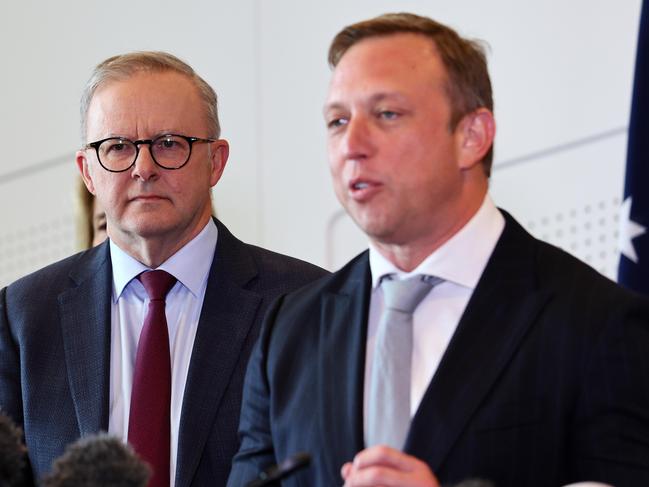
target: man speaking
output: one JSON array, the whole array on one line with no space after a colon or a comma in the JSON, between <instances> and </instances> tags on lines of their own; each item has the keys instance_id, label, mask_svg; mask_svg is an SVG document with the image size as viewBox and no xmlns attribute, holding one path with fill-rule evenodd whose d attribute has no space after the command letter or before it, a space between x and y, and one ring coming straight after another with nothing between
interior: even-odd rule
<instances>
[{"instance_id":1,"label":"man speaking","mask_svg":"<svg viewBox=\"0 0 649 487\"><path fill-rule=\"evenodd\" d=\"M531 237L512 217L497 209L487 193L495 128L491 87L485 57L479 45L436 21L410 14L392 14L351 25L334 37L328 56L334 68L325 110L330 168L338 200L369 238L371 248L334 274L282 298L270 311L248 369L240 427L242 442L228 485L239 487L266 467L301 450L312 455L312 469L298 473L283 485L327 487L345 482L346 487L433 487L475 477L489 480L499 487L549 487L588 479L623 486L649 485L649 303L623 290L568 254Z\"/></svg>"},{"instance_id":2,"label":"man speaking","mask_svg":"<svg viewBox=\"0 0 649 487\"><path fill-rule=\"evenodd\" d=\"M54 264L17 281L0 292L0 406L23 427L33 472L40 477L69 444L81 436L105 430L129 441L153 470L151 486L225 485L237 444L236 435L244 370L264 312L273 299L322 275L324 271L306 263L242 243L211 215L211 188L220 180L228 158L228 143L220 137L216 93L189 65L171 55L157 52L140 52L112 57L97 66L84 92L81 109L83 146L75 158L86 185L106 213L109 242Z\"/></svg>"}]
</instances>

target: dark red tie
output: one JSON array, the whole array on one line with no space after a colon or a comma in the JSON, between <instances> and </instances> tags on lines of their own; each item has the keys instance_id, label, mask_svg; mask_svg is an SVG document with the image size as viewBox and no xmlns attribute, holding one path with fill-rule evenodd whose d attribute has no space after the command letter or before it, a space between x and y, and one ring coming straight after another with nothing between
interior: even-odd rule
<instances>
[{"instance_id":1,"label":"dark red tie","mask_svg":"<svg viewBox=\"0 0 649 487\"><path fill-rule=\"evenodd\" d=\"M170 413L171 389L171 368L168 332L165 311L165 297L177 280L162 269L143 273L138 276L148 294L150 301L138 345L134 371L129 420L128 441L143 460L151 465L153 472L148 487L170 487Z\"/></svg>"}]
</instances>

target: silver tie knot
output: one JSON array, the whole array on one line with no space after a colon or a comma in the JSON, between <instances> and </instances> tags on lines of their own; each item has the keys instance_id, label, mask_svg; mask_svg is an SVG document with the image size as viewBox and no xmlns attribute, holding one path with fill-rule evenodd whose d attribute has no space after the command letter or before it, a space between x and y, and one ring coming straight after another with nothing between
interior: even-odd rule
<instances>
[{"instance_id":1,"label":"silver tie knot","mask_svg":"<svg viewBox=\"0 0 649 487\"><path fill-rule=\"evenodd\" d=\"M381 281L381 285L384 295L385 305L387 309L399 311L405 313L412 314L419 304L434 286L442 280L431 276L416 275L407 279L401 280L396 280L389 278L385 278Z\"/></svg>"}]
</instances>

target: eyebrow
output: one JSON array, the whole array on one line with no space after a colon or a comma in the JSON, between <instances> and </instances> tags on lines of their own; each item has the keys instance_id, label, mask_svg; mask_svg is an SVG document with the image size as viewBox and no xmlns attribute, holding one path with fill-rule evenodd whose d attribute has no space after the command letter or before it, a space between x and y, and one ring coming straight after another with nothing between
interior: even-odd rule
<instances>
[{"instance_id":1,"label":"eyebrow","mask_svg":"<svg viewBox=\"0 0 649 487\"><path fill-rule=\"evenodd\" d=\"M401 93L394 91L390 92L382 92L376 93L370 96L367 100L370 104L374 104L389 99L387 100L393 99L399 101L404 100L405 102L405 97ZM323 108L323 113L327 113L328 111L333 110L341 109L345 108L345 103L335 101L330 103L326 103Z\"/></svg>"}]
</instances>

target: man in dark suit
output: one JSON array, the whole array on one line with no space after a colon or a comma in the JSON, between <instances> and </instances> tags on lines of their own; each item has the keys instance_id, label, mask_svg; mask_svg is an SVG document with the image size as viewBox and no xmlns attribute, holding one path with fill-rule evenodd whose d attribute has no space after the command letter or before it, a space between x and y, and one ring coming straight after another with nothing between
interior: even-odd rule
<instances>
[{"instance_id":1,"label":"man in dark suit","mask_svg":"<svg viewBox=\"0 0 649 487\"><path fill-rule=\"evenodd\" d=\"M228 143L220 138L215 92L186 63L166 53L146 52L115 56L97 66L82 98L82 134L85 146L77 153L77 165L89 190L106 211L110 241L56 263L17 281L0 292L0 406L23 427L33 472L38 479L72 441L103 429L135 444L136 450L154 467L151 485L200 486L225 484L238 443L237 435L244 370L264 313L274 299L323 275L324 271L312 265L241 242L211 215L211 189L221 177L228 155ZM160 309L159 297L148 293L147 274L167 278L170 286Z\"/></svg>"},{"instance_id":2,"label":"man in dark suit","mask_svg":"<svg viewBox=\"0 0 649 487\"><path fill-rule=\"evenodd\" d=\"M512 217L496 208L487 193L495 128L490 83L482 47L431 19L408 14L390 14L349 26L337 35L328 52L333 74L325 109L330 167L338 199L370 240L370 248L335 274L279 299L270 310L247 371L240 427L242 445L234 461L228 486L242 486L267 466L303 450L313 455L311 468L298 473L282 485L307 486L436 486L478 476L500 486L556 486L590 479L622 486L649 485L649 304L627 292L567 254L530 236Z\"/></svg>"}]
</instances>

